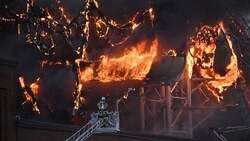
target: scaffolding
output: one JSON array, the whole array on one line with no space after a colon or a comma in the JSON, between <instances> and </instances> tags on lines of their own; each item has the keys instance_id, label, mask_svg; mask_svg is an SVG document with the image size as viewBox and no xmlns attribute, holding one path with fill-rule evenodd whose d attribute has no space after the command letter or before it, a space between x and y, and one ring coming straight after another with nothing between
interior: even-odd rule
<instances>
[{"instance_id":1,"label":"scaffolding","mask_svg":"<svg viewBox=\"0 0 250 141\"><path fill-rule=\"evenodd\" d=\"M202 87L206 85L211 80L202 78L193 78L189 79L186 75L188 73L184 73L180 81L172 83L163 82L159 84L145 84L140 87L139 93L140 97L139 103L140 131L147 131L147 125L151 125L152 132L170 135L180 135L192 138L193 136L193 130L196 128L214 114L214 112L219 110L223 110L223 107L217 107L205 106L210 100L209 96L203 91ZM193 111L202 109L206 111L205 115L199 119L193 119L194 115ZM195 107L192 103L192 96L197 93L203 97L202 100L195 104ZM197 85L190 85L195 82ZM152 124L148 123L152 120Z\"/></svg>"}]
</instances>

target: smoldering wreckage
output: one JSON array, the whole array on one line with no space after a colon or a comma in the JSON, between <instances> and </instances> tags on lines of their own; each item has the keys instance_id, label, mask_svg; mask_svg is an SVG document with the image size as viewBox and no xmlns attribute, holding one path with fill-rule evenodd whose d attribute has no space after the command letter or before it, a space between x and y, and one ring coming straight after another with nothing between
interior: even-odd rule
<instances>
[{"instance_id":1,"label":"smoldering wreckage","mask_svg":"<svg viewBox=\"0 0 250 141\"><path fill-rule=\"evenodd\" d=\"M37 49L43 56L39 63L40 67L39 75L34 76L26 73L19 77L19 86L22 90L22 95L17 101L24 100L17 106L16 125L37 123L42 124L49 124L45 112L54 113L57 107L62 108L51 102L45 104L41 97L50 90L45 91L43 87L49 80L50 74L49 69L67 68L67 73L72 74L71 90L66 90L70 103L67 107L68 126L77 127L74 131L69 132L69 136L65 136L64 140L70 141L81 140L99 140L93 136L99 133L108 139L113 136L119 136L119 140L125 139L144 140L213 140L217 141L238 140L250 140L249 89L249 59L250 31L249 24L245 18L237 9L232 2L221 1L223 10L221 18L213 24L203 23L191 29L191 33L186 35L185 48L179 49L167 49L161 46L161 37L156 31L158 27L157 22L158 7L151 2L152 7L137 13L125 24L121 24L104 14L98 0L84 0L81 9L74 18L68 18L67 12L62 5L63 1L57 0L49 8L40 6L38 1L26 0L22 10L14 10L11 6L5 5L0 20L2 25L10 28L15 25L19 39L23 40L23 34L25 34L26 45ZM57 48L62 46L72 52L68 60L57 55ZM138 38L141 40L133 43L134 34L140 35L144 28L150 31L150 37ZM96 54L93 50L95 42L101 42L109 51L102 50ZM7 128L1 124L1 139L8 140ZM22 140L23 138L17 135L15 140ZM119 94L106 94L114 91ZM66 44L59 44L62 39ZM47 111L39 109L46 107ZM172 4L169 0L166 4ZM4 110L0 110L3 116Z\"/></svg>"}]
</instances>

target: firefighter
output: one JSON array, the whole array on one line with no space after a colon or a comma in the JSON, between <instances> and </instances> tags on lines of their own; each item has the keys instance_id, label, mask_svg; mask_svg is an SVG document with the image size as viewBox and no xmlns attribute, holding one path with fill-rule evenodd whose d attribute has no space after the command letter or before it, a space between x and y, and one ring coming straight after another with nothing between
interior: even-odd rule
<instances>
[{"instance_id":1,"label":"firefighter","mask_svg":"<svg viewBox=\"0 0 250 141\"><path fill-rule=\"evenodd\" d=\"M108 105L105 100L105 97L102 97L100 101L99 101L97 105L100 112L101 111L106 111Z\"/></svg>"},{"instance_id":2,"label":"firefighter","mask_svg":"<svg viewBox=\"0 0 250 141\"><path fill-rule=\"evenodd\" d=\"M99 101L97 105L98 107L98 111L99 109L98 114L98 118L103 118L107 117L107 111L106 110L108 105L105 100L105 97L102 97L100 101Z\"/></svg>"}]
</instances>

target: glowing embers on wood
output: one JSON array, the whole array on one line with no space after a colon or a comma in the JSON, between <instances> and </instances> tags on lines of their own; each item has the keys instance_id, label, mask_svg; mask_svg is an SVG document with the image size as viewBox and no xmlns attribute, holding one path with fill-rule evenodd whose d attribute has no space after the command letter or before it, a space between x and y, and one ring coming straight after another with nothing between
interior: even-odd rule
<instances>
[{"instance_id":1,"label":"glowing embers on wood","mask_svg":"<svg viewBox=\"0 0 250 141\"><path fill-rule=\"evenodd\" d=\"M172 50L164 51L164 56L171 56L176 57L177 56L177 52L176 51L171 49Z\"/></svg>"},{"instance_id":2,"label":"glowing embers on wood","mask_svg":"<svg viewBox=\"0 0 250 141\"><path fill-rule=\"evenodd\" d=\"M188 73L189 73L189 79L190 77L191 79L194 68L195 68L200 75L202 77L208 79L212 79L211 80L206 86L208 90L212 92L213 95L217 97L218 101L220 101L224 97L220 94L224 91L235 82L239 76L239 70L238 66L237 57L233 48L232 42L224 27L222 22L220 22L217 26L213 27L206 25L202 26L201 28L197 30L196 36L191 37L191 41L192 45L186 57ZM227 65L226 67L225 74L223 75L215 71L214 67L215 59L215 52L218 47L219 49L221 44L217 44L217 42L221 39L230 50L230 61Z\"/></svg>"},{"instance_id":3,"label":"glowing embers on wood","mask_svg":"<svg viewBox=\"0 0 250 141\"><path fill-rule=\"evenodd\" d=\"M0 17L0 21L9 22L15 22L18 26L18 34L20 37L20 24L24 24L26 27L26 42L33 45L42 52L46 55L54 55L55 53L56 40L58 36L64 37L69 47L71 47L76 53L81 54L83 58L86 57L85 51L88 46L89 37L90 29L90 25L94 24L96 28L93 29L97 34L100 39L104 39L111 46L112 46L124 43L126 40L130 38L130 34L137 28L145 22L145 20L150 20L152 26L153 28L153 23L154 17L152 8L148 9L143 12L136 13L134 17L125 24L121 25L118 24L113 20L106 17L99 8L99 3L95 0L84 0L82 7L77 16L73 20L68 19L63 8L60 5L60 1L57 1L57 5L51 10L47 10L50 8L45 8L39 7L34 4L34 0L26 0L26 12L17 14L13 13L5 6L6 13L5 17ZM114 41L112 37L116 36L115 37L119 36L120 37L118 41Z\"/></svg>"},{"instance_id":4,"label":"glowing embers on wood","mask_svg":"<svg viewBox=\"0 0 250 141\"><path fill-rule=\"evenodd\" d=\"M24 77L19 77L19 79L20 85L23 90L23 92L25 100L22 104L23 105L27 104L31 104L32 106L32 108L33 112L37 112L35 113L40 114L40 111L37 105L36 98L38 93L39 87L38 83L40 79L39 77L36 81L37 82L32 83L30 86L26 85L24 81Z\"/></svg>"}]
</instances>

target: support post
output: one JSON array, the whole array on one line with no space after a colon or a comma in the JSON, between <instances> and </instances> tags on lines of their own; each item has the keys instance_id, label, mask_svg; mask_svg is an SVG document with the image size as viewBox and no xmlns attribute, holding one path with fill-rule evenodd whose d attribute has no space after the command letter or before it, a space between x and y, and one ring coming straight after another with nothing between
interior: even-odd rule
<instances>
[{"instance_id":1,"label":"support post","mask_svg":"<svg viewBox=\"0 0 250 141\"><path fill-rule=\"evenodd\" d=\"M163 106L164 106L163 111L163 129L165 132L167 128L166 121L166 108L167 104L166 106L165 92L165 84L163 81L161 84L161 98Z\"/></svg>"},{"instance_id":2,"label":"support post","mask_svg":"<svg viewBox=\"0 0 250 141\"><path fill-rule=\"evenodd\" d=\"M170 86L166 86L166 105L167 119L167 130L169 135L173 134L172 133L172 114L171 110L172 104L171 94L171 90Z\"/></svg>"},{"instance_id":3,"label":"support post","mask_svg":"<svg viewBox=\"0 0 250 141\"><path fill-rule=\"evenodd\" d=\"M156 104L158 103L154 102L151 102L151 109L153 117L152 131L154 131L152 132L156 131Z\"/></svg>"},{"instance_id":4,"label":"support post","mask_svg":"<svg viewBox=\"0 0 250 141\"><path fill-rule=\"evenodd\" d=\"M140 95L140 100L139 104L140 112L139 119L140 117L140 130L143 131L144 131L145 127L145 98L144 91L144 87L142 87L144 86L140 87L139 93Z\"/></svg>"},{"instance_id":5,"label":"support post","mask_svg":"<svg viewBox=\"0 0 250 141\"><path fill-rule=\"evenodd\" d=\"M187 75L187 79L186 77L187 81L187 106L190 107L192 106L192 100L191 102L192 95L191 80ZM193 136L192 120L192 112L190 108L188 111L188 137L192 138Z\"/></svg>"},{"instance_id":6,"label":"support post","mask_svg":"<svg viewBox=\"0 0 250 141\"><path fill-rule=\"evenodd\" d=\"M119 112L119 102L120 102L118 98L116 100L115 111L118 112Z\"/></svg>"}]
</instances>

